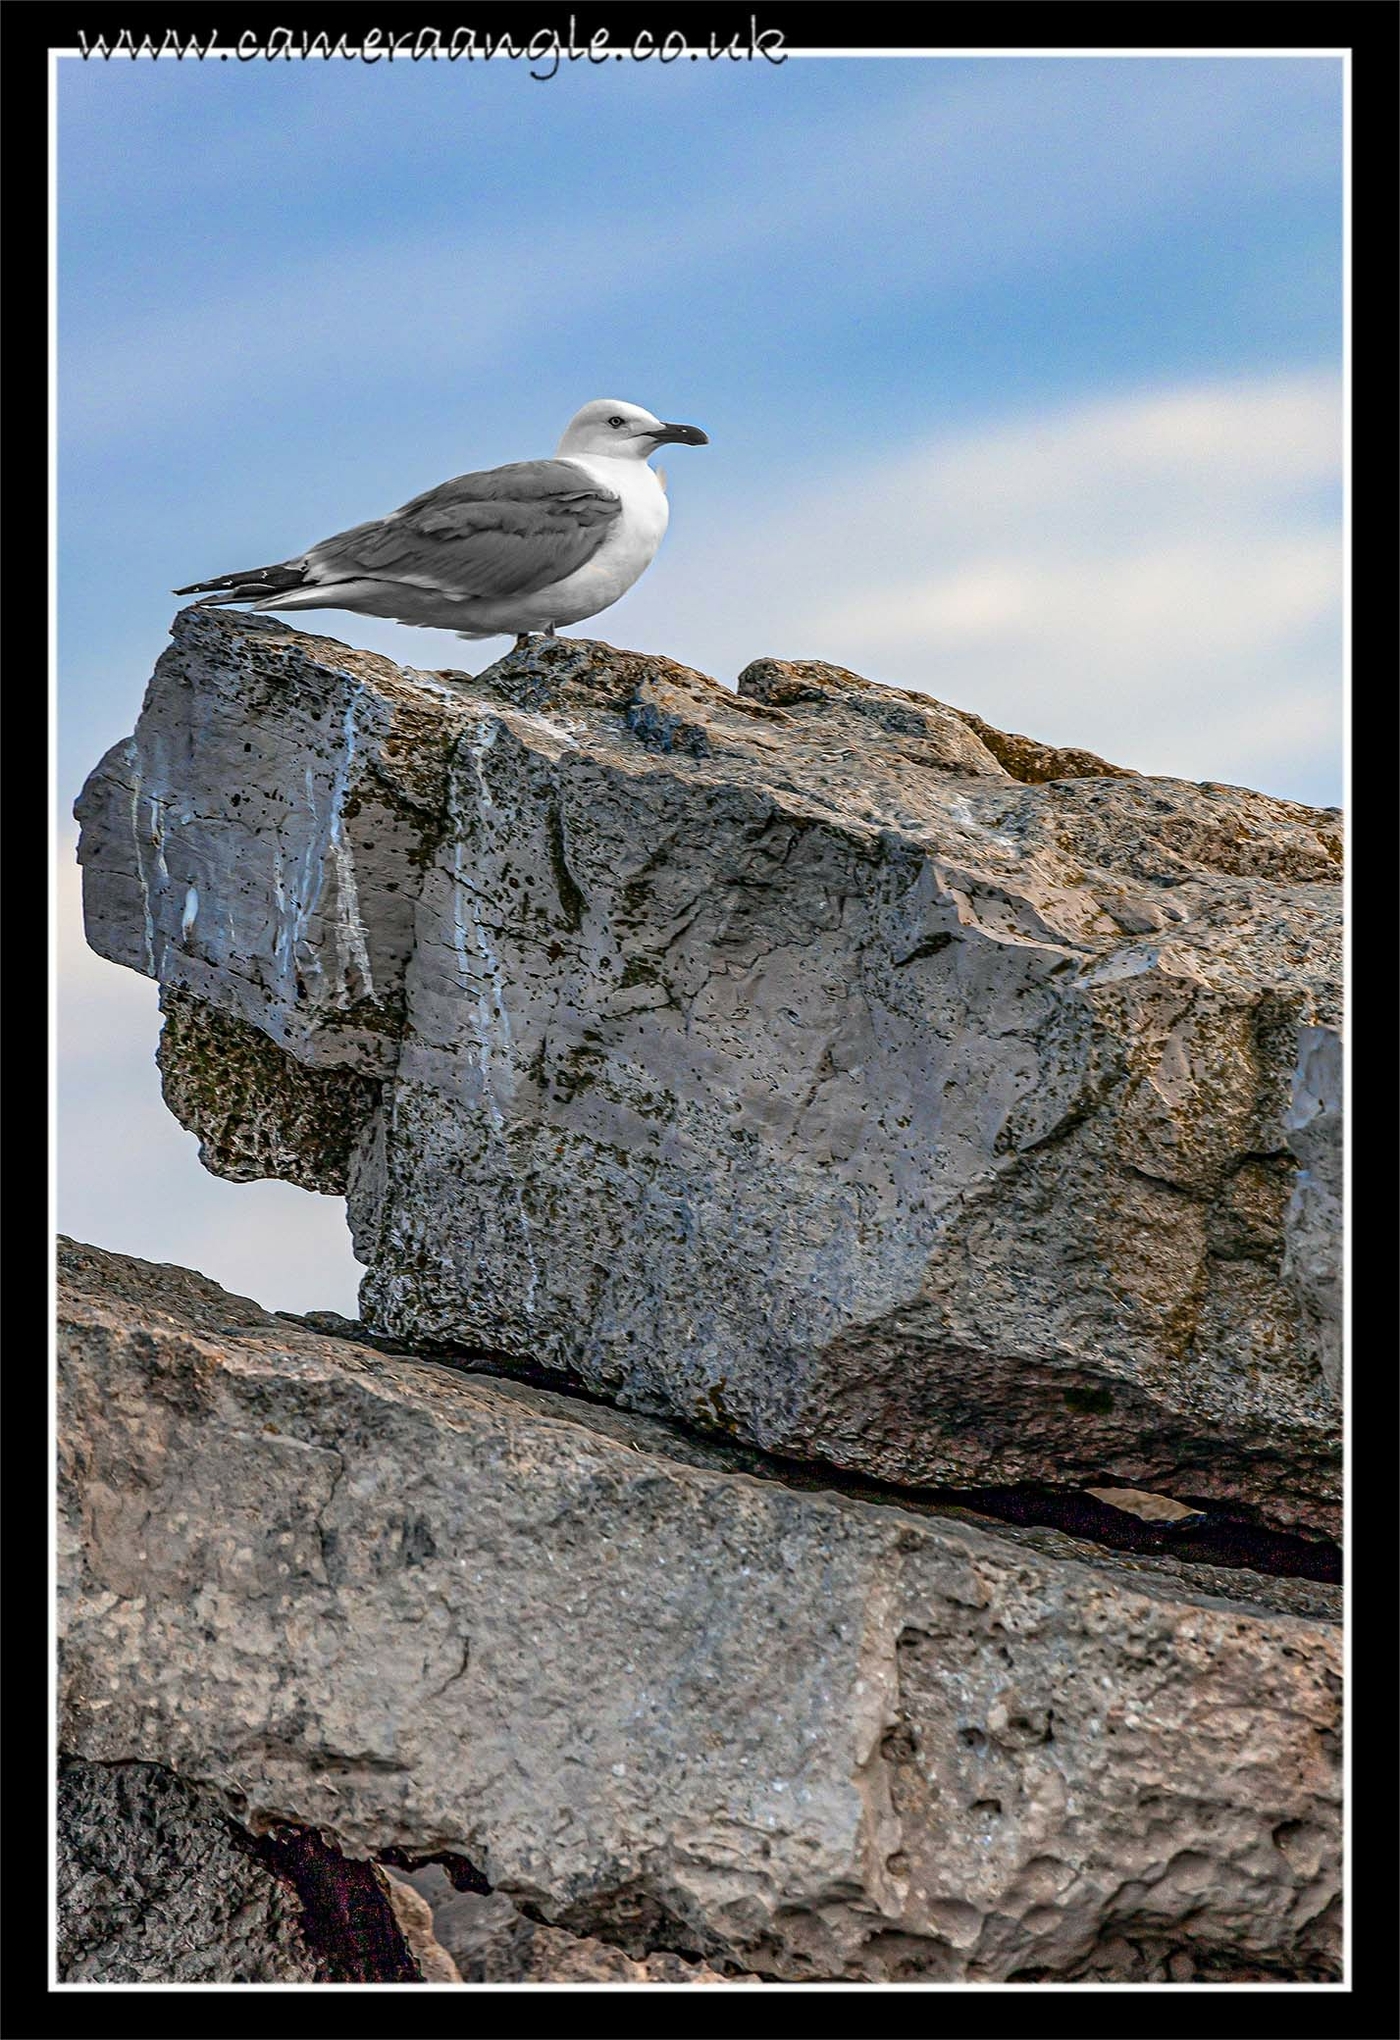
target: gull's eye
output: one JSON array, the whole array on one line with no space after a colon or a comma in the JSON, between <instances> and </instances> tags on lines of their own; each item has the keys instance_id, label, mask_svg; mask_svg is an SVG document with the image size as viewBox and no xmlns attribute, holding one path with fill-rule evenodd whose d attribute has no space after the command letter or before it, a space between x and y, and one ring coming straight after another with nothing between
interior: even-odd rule
<instances>
[{"instance_id":1,"label":"gull's eye","mask_svg":"<svg viewBox=\"0 0 1400 2040\"><path fill-rule=\"evenodd\" d=\"M620 428L624 425L625 421L620 415L614 415L606 421L610 427L615 429Z\"/></svg>"}]
</instances>

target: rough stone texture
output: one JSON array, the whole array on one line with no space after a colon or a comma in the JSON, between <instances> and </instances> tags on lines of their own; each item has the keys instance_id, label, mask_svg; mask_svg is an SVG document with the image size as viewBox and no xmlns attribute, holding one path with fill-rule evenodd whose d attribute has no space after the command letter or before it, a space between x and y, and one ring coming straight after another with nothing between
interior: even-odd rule
<instances>
[{"instance_id":1,"label":"rough stone texture","mask_svg":"<svg viewBox=\"0 0 1400 2040\"><path fill-rule=\"evenodd\" d=\"M209 1797L167 1771L145 1763L96 1764L77 1761L63 1765L57 1793L57 1973L63 1982L140 1983L304 1982L318 1980L323 1973L302 1932L300 1906L292 1889L270 1870Z\"/></svg>"},{"instance_id":2,"label":"rough stone texture","mask_svg":"<svg viewBox=\"0 0 1400 2040\"><path fill-rule=\"evenodd\" d=\"M1333 1391L1340 1395L1342 1300L1340 1253L1343 1234L1343 1072L1341 1039L1333 1028L1319 1027L1301 1030L1299 1056L1285 1128L1289 1148L1298 1164L1286 1220L1285 1277L1308 1305L1315 1323L1326 1331L1318 1346L1324 1375Z\"/></svg>"},{"instance_id":3,"label":"rough stone texture","mask_svg":"<svg viewBox=\"0 0 1400 2040\"><path fill-rule=\"evenodd\" d=\"M266 1169L348 1195L368 1323L413 1344L473 1346L552 1368L611 1400L901 1483L1133 1485L1332 1535L1338 1516L1338 817L1233 787L1136 776L817 662L758 661L732 692L674 663L579 640L538 641L478 677L420 674L267 619L187 609L152 680L137 732L98 765L79 803L89 941L166 988L165 1094L224 1174Z\"/></svg>"},{"instance_id":4,"label":"rough stone texture","mask_svg":"<svg viewBox=\"0 0 1400 2040\"><path fill-rule=\"evenodd\" d=\"M156 1761L223 1794L252 1830L291 1821L326 1832L347 1853L464 1857L499 1895L546 1926L609 1941L636 1962L654 1951L779 1978L971 1978L1181 1973L1334 1975L1338 1954L1339 1639L1333 1625L1202 1592L1186 1567L1125 1569L1064 1538L1055 1558L966 1523L731 1471L727 1451L653 1420L313 1334L191 1275L67 1244L60 1262L62 1746L90 1762Z\"/></svg>"},{"instance_id":5,"label":"rough stone texture","mask_svg":"<svg viewBox=\"0 0 1400 2040\"><path fill-rule=\"evenodd\" d=\"M482 1894L456 1891L443 1869L432 1865L408 1876L401 1919L413 1919L420 1965L446 1963L454 1974L446 1979L471 1983L518 1983L522 1982L715 1984L759 1979L726 1977L704 1963L690 1963L664 1950L633 1960L619 1947L542 1924L523 1915L503 1893ZM422 1909L410 1913L410 1903Z\"/></svg>"},{"instance_id":6,"label":"rough stone texture","mask_svg":"<svg viewBox=\"0 0 1400 2040\"><path fill-rule=\"evenodd\" d=\"M214 1172L236 1181L276 1177L319 1192L345 1191L356 1138L378 1099L378 1085L340 1069L308 1068L285 1055L258 1029L176 989L164 988L160 997L164 1023L157 1053L164 1101L179 1121L202 1132L200 1159Z\"/></svg>"},{"instance_id":7,"label":"rough stone texture","mask_svg":"<svg viewBox=\"0 0 1400 2040\"><path fill-rule=\"evenodd\" d=\"M439 1941L435 1931L433 1906L411 1880L405 1880L391 1872L386 1873L390 1900L399 1928L425 1982L436 1983L461 1983L463 1978L452 1956ZM442 1880L447 1889L452 1890L444 1875Z\"/></svg>"}]
</instances>

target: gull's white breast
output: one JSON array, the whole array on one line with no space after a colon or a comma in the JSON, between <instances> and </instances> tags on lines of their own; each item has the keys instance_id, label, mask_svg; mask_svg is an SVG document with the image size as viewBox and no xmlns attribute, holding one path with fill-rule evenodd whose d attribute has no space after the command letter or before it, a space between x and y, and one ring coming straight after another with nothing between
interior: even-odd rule
<instances>
[{"instance_id":1,"label":"gull's white breast","mask_svg":"<svg viewBox=\"0 0 1400 2040\"><path fill-rule=\"evenodd\" d=\"M564 457L591 481L619 496L622 508L618 519L595 555L572 574L528 600L528 606L538 607L540 624L566 624L590 617L614 602L631 587L654 558L669 520L669 504L659 477L646 462L574 455Z\"/></svg>"}]
</instances>

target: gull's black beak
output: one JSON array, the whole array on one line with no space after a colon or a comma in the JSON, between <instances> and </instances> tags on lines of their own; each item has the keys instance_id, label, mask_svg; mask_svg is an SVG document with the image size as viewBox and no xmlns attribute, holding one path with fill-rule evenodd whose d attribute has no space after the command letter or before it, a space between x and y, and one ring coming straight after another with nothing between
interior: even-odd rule
<instances>
[{"instance_id":1,"label":"gull's black beak","mask_svg":"<svg viewBox=\"0 0 1400 2040\"><path fill-rule=\"evenodd\" d=\"M664 423L659 430L653 430L650 434L657 446L667 443L675 443L693 445L709 444L708 435L697 427L684 424Z\"/></svg>"}]
</instances>

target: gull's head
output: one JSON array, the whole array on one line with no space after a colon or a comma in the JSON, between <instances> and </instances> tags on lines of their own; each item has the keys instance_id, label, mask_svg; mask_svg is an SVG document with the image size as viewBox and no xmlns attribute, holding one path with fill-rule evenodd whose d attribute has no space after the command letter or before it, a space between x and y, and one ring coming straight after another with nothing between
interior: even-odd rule
<instances>
[{"instance_id":1,"label":"gull's head","mask_svg":"<svg viewBox=\"0 0 1400 2040\"><path fill-rule=\"evenodd\" d=\"M558 456L581 455L644 461L661 445L672 443L699 445L708 444L708 436L697 427L664 422L643 408L620 400L596 399L585 405L571 420L557 448Z\"/></svg>"}]
</instances>

